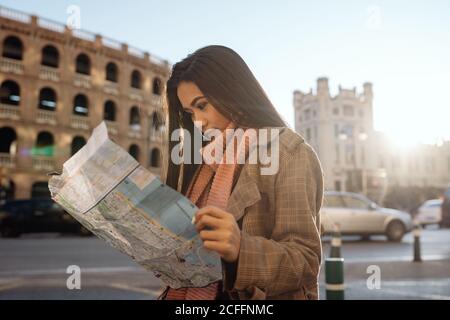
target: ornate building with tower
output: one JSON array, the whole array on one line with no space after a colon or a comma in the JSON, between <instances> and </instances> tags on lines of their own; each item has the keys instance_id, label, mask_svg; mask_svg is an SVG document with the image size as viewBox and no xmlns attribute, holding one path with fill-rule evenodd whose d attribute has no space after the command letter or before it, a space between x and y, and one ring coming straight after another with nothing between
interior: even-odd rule
<instances>
[{"instance_id":1,"label":"ornate building with tower","mask_svg":"<svg viewBox=\"0 0 450 320\"><path fill-rule=\"evenodd\" d=\"M293 101L295 117L295 127L315 149L322 163L325 177L325 186L327 190L349 191L363 193L376 201L381 202L385 195L388 187L433 187L443 189L450 185L450 141L446 141L441 145L431 145L419 144L407 150L402 150L382 133L373 129L373 92L371 83L364 83L361 93L354 89L344 89L340 87L337 95L331 97L327 78L318 78L316 93L312 89L306 93L296 90L293 95Z\"/></svg>"},{"instance_id":2,"label":"ornate building with tower","mask_svg":"<svg viewBox=\"0 0 450 320\"><path fill-rule=\"evenodd\" d=\"M168 61L111 39L79 29L70 29L66 25L14 10L0 7L0 178L3 197L18 199L43 196L48 196L48 172L61 170L64 162L85 144L92 131L104 119L112 139L124 148L143 165L159 176L161 168L161 149L163 144L164 118L162 107L163 85L169 76L170 68Z\"/></svg>"},{"instance_id":3,"label":"ornate building with tower","mask_svg":"<svg viewBox=\"0 0 450 320\"><path fill-rule=\"evenodd\" d=\"M371 83L364 83L362 92L358 93L356 89L345 89L340 87L337 95L331 96L327 78L318 78L317 83L317 89L314 94L312 90L306 93L296 90L293 99L295 118L295 127L297 132L301 133L317 152L324 169L326 189L333 190L362 192L378 200L385 190L385 171L376 167L375 151L372 147L375 138L373 124L373 109L372 104L373 96Z\"/></svg>"}]
</instances>

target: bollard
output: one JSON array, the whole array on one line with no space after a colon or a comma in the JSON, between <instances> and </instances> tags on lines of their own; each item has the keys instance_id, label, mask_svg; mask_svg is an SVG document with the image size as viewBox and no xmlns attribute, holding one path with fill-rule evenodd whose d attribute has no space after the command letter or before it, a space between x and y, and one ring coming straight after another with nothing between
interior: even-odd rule
<instances>
[{"instance_id":1,"label":"bollard","mask_svg":"<svg viewBox=\"0 0 450 320\"><path fill-rule=\"evenodd\" d=\"M325 271L326 293L326 299L329 300L345 300L344 270L344 258L326 258L325 261Z\"/></svg>"},{"instance_id":2,"label":"bollard","mask_svg":"<svg viewBox=\"0 0 450 320\"><path fill-rule=\"evenodd\" d=\"M414 249L414 257L413 262L420 262L422 261L421 256L421 247L420 240L421 232L421 228L419 223L415 223L414 226L413 230L414 242L413 251Z\"/></svg>"},{"instance_id":3,"label":"bollard","mask_svg":"<svg viewBox=\"0 0 450 320\"><path fill-rule=\"evenodd\" d=\"M340 228L338 224L335 224L332 236L330 254L330 258L341 258L341 248L342 242L341 237Z\"/></svg>"}]
</instances>

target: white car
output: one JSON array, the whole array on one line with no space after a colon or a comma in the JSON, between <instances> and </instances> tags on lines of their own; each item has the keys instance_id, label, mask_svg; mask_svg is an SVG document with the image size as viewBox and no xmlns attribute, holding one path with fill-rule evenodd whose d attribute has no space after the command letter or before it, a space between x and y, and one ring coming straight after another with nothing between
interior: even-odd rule
<instances>
[{"instance_id":1,"label":"white car","mask_svg":"<svg viewBox=\"0 0 450 320\"><path fill-rule=\"evenodd\" d=\"M417 213L414 218L415 221L423 226L430 224L439 224L441 221L441 210L443 199L435 199L429 200L424 202L418 209Z\"/></svg>"},{"instance_id":2,"label":"white car","mask_svg":"<svg viewBox=\"0 0 450 320\"><path fill-rule=\"evenodd\" d=\"M321 211L321 222L324 234L328 234L332 233L336 224L339 225L340 234L359 235L366 237L373 235L386 235L390 241L401 241L405 233L411 231L413 227L413 222L410 214L402 211L380 207L375 203L363 195L349 192L325 191L323 205Z\"/></svg>"}]
</instances>

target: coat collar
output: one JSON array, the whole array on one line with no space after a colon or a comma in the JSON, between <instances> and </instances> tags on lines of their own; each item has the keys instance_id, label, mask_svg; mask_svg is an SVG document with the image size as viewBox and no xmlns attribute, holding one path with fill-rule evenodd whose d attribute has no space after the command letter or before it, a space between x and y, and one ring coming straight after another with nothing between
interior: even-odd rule
<instances>
[{"instance_id":1,"label":"coat collar","mask_svg":"<svg viewBox=\"0 0 450 320\"><path fill-rule=\"evenodd\" d=\"M257 184L253 177L259 175L259 170L260 168L258 164L251 164L247 162L243 166L238 179L228 201L227 207L227 211L233 215L237 221L239 220L244 216L246 208L254 204L261 199L261 194ZM268 139L266 144L258 144L258 148L254 148L253 152L258 152L260 146L270 144L275 140L272 139ZM263 127L266 128L270 128L279 129L280 135L287 128L283 127Z\"/></svg>"}]
</instances>

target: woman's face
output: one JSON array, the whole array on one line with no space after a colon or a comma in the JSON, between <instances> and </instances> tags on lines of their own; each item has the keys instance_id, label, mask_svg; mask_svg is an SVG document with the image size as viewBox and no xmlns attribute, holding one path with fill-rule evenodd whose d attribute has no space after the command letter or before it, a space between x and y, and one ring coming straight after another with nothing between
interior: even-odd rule
<instances>
[{"instance_id":1,"label":"woman's face","mask_svg":"<svg viewBox=\"0 0 450 320\"><path fill-rule=\"evenodd\" d=\"M213 128L214 129L224 130L231 121L218 112L216 108L209 102L195 83L191 82L181 81L177 89L177 95L185 112L191 114L192 121L200 121L202 125L201 130L204 132L209 129Z\"/></svg>"}]
</instances>

